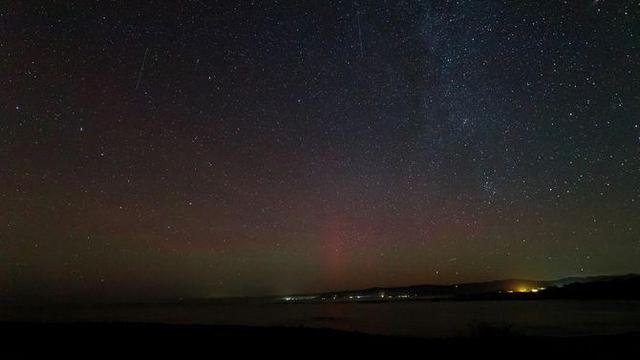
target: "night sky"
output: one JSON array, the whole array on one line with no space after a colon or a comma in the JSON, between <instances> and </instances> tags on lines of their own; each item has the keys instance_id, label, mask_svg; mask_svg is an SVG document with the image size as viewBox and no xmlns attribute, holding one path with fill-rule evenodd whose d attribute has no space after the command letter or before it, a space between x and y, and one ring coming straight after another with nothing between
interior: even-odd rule
<instances>
[{"instance_id":1,"label":"night sky","mask_svg":"<svg viewBox=\"0 0 640 360\"><path fill-rule=\"evenodd\" d=\"M567 276L640 272L640 5L637 0L597 1L266 1L48 2L8 0L0 8L0 298L4 299L139 299L280 294L381 286L477 281L515 277L545 279Z\"/></svg>"}]
</instances>

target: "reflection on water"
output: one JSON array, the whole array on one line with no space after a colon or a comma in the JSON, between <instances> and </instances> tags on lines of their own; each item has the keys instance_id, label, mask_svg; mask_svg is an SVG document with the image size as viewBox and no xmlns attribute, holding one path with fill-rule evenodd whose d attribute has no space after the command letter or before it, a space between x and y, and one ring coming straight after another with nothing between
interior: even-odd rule
<instances>
[{"instance_id":1,"label":"reflection on water","mask_svg":"<svg viewBox=\"0 0 640 360\"><path fill-rule=\"evenodd\" d=\"M43 309L39 311L3 308L0 317L5 320L90 321L126 321L273 326L294 326L317 327L385 334L432 337L443 337L469 334L470 326L480 323L501 326L510 326L517 333L527 335L568 336L595 334L610 334L640 331L640 301L564 301L546 300L542 301L505 301L433 302L425 301L407 302L343 304L221 304L199 305L107 306L96 307Z\"/></svg>"}]
</instances>

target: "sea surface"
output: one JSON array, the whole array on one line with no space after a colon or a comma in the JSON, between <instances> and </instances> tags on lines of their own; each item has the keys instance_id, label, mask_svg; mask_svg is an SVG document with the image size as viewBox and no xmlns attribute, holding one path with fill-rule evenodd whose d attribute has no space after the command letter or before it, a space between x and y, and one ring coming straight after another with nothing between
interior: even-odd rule
<instances>
[{"instance_id":1,"label":"sea surface","mask_svg":"<svg viewBox=\"0 0 640 360\"><path fill-rule=\"evenodd\" d=\"M616 334L640 331L640 301L584 301L562 300L533 300L529 301L417 301L374 303L290 304L261 303L257 304L184 304L59 306L21 307L0 305L0 321L95 321L160 322L165 323L268 326L327 328L368 333L436 338L468 335L480 326L506 328L517 334L543 336L568 336Z\"/></svg>"}]
</instances>

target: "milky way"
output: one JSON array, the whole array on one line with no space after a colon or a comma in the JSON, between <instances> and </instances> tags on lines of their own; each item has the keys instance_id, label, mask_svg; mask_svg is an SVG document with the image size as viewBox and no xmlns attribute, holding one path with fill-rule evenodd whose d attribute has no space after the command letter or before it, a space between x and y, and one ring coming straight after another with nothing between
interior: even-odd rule
<instances>
[{"instance_id":1,"label":"milky way","mask_svg":"<svg viewBox=\"0 0 640 360\"><path fill-rule=\"evenodd\" d=\"M376 286L473 281L515 277L539 279L576 275L640 272L640 7L636 1L307 1L211 2L203 1L53 2L10 1L0 9L0 161L0 295L5 298L81 298L126 299L276 294Z\"/></svg>"}]
</instances>

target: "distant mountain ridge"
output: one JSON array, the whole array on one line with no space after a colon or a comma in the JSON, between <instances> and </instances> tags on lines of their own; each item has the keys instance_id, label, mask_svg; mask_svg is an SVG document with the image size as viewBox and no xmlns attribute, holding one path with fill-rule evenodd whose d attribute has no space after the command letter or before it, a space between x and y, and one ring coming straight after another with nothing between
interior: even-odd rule
<instances>
[{"instance_id":1,"label":"distant mountain ridge","mask_svg":"<svg viewBox=\"0 0 640 360\"><path fill-rule=\"evenodd\" d=\"M420 285L397 287L377 287L355 290L348 290L322 293L293 295L281 297L285 301L381 301L407 299L428 299L467 298L479 295L526 293L542 298L542 293L556 295L569 294L569 290L574 291L577 285L582 285L581 290L584 294L596 295L590 289L608 289L616 294L629 293L630 289L640 284L640 274L627 274L625 275L610 275L579 277L568 277L555 280L540 280L510 279L482 282L445 285ZM608 294L600 294L604 296Z\"/></svg>"},{"instance_id":2,"label":"distant mountain ridge","mask_svg":"<svg viewBox=\"0 0 640 360\"><path fill-rule=\"evenodd\" d=\"M560 279L553 281L554 286L562 286L577 283L586 283L600 281L606 281L623 279L627 279L631 278L640 277L640 274L625 274L623 275L602 275L582 277L568 277Z\"/></svg>"}]
</instances>

